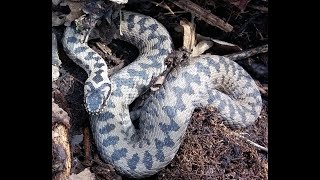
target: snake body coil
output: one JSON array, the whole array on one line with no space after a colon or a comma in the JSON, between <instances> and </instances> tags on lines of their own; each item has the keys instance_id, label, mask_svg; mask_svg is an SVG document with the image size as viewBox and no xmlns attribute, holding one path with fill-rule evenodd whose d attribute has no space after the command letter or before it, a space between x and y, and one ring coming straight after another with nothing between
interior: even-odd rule
<instances>
[{"instance_id":1,"label":"snake body coil","mask_svg":"<svg viewBox=\"0 0 320 180\"><path fill-rule=\"evenodd\" d=\"M245 127L253 123L260 114L262 104L259 91L254 81L246 71L236 63L224 57L209 55L205 55L191 59L189 63L181 66L170 72L161 88L148 97L142 109L139 121L139 129L135 128L131 121L128 106L143 92L148 88L152 77L156 77L165 70L164 60L172 50L172 44L170 36L166 29L158 22L150 17L135 13L124 11L121 25L122 39L136 45L140 52L138 58L133 62L108 79L107 74L107 67L102 58L85 44L80 44L81 35L72 27L67 28L63 40L63 44L68 55L78 64L87 71L89 77L84 88L96 93L92 98L86 101L86 106L94 106L91 114L90 119L95 142L98 150L102 158L113 165L118 172L131 177L140 178L155 174L172 160L178 150L192 114L196 107L211 105L215 106L226 124L234 128ZM100 90L107 86L109 89ZM101 104L106 108L101 108Z\"/></svg>"}]
</instances>

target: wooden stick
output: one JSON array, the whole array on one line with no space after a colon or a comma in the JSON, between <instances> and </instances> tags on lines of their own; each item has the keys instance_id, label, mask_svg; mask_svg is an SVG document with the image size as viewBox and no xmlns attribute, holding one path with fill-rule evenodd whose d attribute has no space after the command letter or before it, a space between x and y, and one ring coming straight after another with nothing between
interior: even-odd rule
<instances>
[{"instance_id":1,"label":"wooden stick","mask_svg":"<svg viewBox=\"0 0 320 180\"><path fill-rule=\"evenodd\" d=\"M234 61L240 60L248 58L257 54L264 53L268 52L268 45L269 44L258 47L247 50L246 50L239 52L226 55L223 57L226 57Z\"/></svg>"},{"instance_id":2,"label":"wooden stick","mask_svg":"<svg viewBox=\"0 0 320 180\"><path fill-rule=\"evenodd\" d=\"M182 9L183 9L191 13L197 17L201 19L209 24L218 28L226 32L230 32L233 30L233 26L225 22L221 19L215 15L213 14L208 10L204 9L198 5L194 3L189 0L169 0L173 3Z\"/></svg>"},{"instance_id":3,"label":"wooden stick","mask_svg":"<svg viewBox=\"0 0 320 180\"><path fill-rule=\"evenodd\" d=\"M264 152L268 152L268 148L262 146L254 142L239 134L234 132L233 134L249 143L250 144L256 147L261 150L266 151Z\"/></svg>"}]
</instances>

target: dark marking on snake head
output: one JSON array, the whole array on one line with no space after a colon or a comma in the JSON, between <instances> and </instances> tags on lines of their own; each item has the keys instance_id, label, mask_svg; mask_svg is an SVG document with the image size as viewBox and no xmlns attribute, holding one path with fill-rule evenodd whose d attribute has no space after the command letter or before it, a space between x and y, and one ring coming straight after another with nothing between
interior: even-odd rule
<instances>
[{"instance_id":1,"label":"dark marking on snake head","mask_svg":"<svg viewBox=\"0 0 320 180\"><path fill-rule=\"evenodd\" d=\"M126 155L128 151L126 148L122 148L120 149L114 150L113 154L112 152L111 158L113 161L117 161L121 159L122 157L126 157Z\"/></svg>"},{"instance_id":2,"label":"dark marking on snake head","mask_svg":"<svg viewBox=\"0 0 320 180\"><path fill-rule=\"evenodd\" d=\"M151 170L153 164L152 155L147 151L145 151L143 159L143 161L142 161L144 165L146 168L146 169Z\"/></svg>"},{"instance_id":3,"label":"dark marking on snake head","mask_svg":"<svg viewBox=\"0 0 320 180\"><path fill-rule=\"evenodd\" d=\"M128 166L131 170L135 170L138 163L140 159L137 153L133 154L133 155L131 159L128 159Z\"/></svg>"},{"instance_id":4,"label":"dark marking on snake head","mask_svg":"<svg viewBox=\"0 0 320 180\"><path fill-rule=\"evenodd\" d=\"M99 111L102 107L104 100L104 94L101 93L101 91L94 90L91 90L85 95L85 99L86 105L88 111L94 113Z\"/></svg>"},{"instance_id":5,"label":"dark marking on snake head","mask_svg":"<svg viewBox=\"0 0 320 180\"><path fill-rule=\"evenodd\" d=\"M119 139L119 137L117 136L108 136L107 138L103 140L102 145L103 143L103 146L107 147L111 145L116 145L118 143Z\"/></svg>"},{"instance_id":6,"label":"dark marking on snake head","mask_svg":"<svg viewBox=\"0 0 320 180\"><path fill-rule=\"evenodd\" d=\"M111 132L111 131L115 129L115 125L113 124L107 123L106 125L99 130L100 134L107 134Z\"/></svg>"},{"instance_id":7,"label":"dark marking on snake head","mask_svg":"<svg viewBox=\"0 0 320 180\"><path fill-rule=\"evenodd\" d=\"M88 48L83 46L79 46L81 47L77 47L74 51L74 53L78 54L86 51Z\"/></svg>"},{"instance_id":8,"label":"dark marking on snake head","mask_svg":"<svg viewBox=\"0 0 320 180\"><path fill-rule=\"evenodd\" d=\"M73 35L72 37L68 37L66 41L68 43L75 43L79 40L75 37Z\"/></svg>"}]
</instances>

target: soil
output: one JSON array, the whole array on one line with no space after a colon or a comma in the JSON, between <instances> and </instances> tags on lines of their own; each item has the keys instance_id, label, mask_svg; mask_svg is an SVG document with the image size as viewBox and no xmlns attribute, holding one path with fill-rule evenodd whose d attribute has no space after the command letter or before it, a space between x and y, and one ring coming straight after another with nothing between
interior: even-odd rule
<instances>
[{"instance_id":1,"label":"soil","mask_svg":"<svg viewBox=\"0 0 320 180\"><path fill-rule=\"evenodd\" d=\"M181 146L176 156L167 167L155 175L147 179L268 179L268 153L250 144L234 134L239 134L264 147L268 147L268 54L264 53L237 62L244 67L257 82L262 89L263 109L256 123L252 126L239 130L232 130L224 126L216 115L215 108L200 108L195 110ZM233 31L228 33L209 25L195 17L196 30L199 34L238 45L244 50L267 44L268 38L268 12L252 8L252 5L268 7L267 1L259 0L252 0L242 12L236 7L223 0L193 0L193 2L207 9L233 26ZM54 84L53 95L55 102L67 112L70 117L70 137L82 134L84 129L89 127L89 117L83 105L83 85L87 77L85 71L72 62L63 51L59 41L59 55L62 62L59 79ZM175 27L179 24L180 20L184 18L190 21L191 17L190 13L179 13L180 9L172 3L165 1L173 12L178 12L175 16L170 14L168 10L151 3L131 4L126 5L125 9L141 13L155 18L167 28L171 35L174 43L175 49L179 49L182 45L182 33L175 31ZM91 141L91 158L86 157L83 143L72 149L72 157L73 161L71 172L76 174L88 167L96 175L96 179L127 179L116 174L111 166L104 163L100 160L91 137L83 136ZM133 54L138 54L135 49L125 43L114 40L109 46L117 59L130 61L134 60ZM206 53L223 55L228 54L228 50L211 48ZM59 38L63 32L63 28L57 28L56 32Z\"/></svg>"}]
</instances>

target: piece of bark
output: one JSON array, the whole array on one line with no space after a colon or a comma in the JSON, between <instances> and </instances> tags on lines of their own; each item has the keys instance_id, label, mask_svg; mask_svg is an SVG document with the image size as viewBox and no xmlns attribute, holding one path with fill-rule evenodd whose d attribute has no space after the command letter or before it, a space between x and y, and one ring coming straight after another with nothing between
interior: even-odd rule
<instances>
[{"instance_id":1,"label":"piece of bark","mask_svg":"<svg viewBox=\"0 0 320 180\"><path fill-rule=\"evenodd\" d=\"M195 27L192 23L185 20L181 20L180 23L180 24L183 28L183 49L187 50L187 52L191 52L195 46L196 45L195 32Z\"/></svg>"},{"instance_id":2,"label":"piece of bark","mask_svg":"<svg viewBox=\"0 0 320 180\"><path fill-rule=\"evenodd\" d=\"M68 124L70 118L69 117L66 112L55 103L54 103L52 99L52 122L53 120L52 127L52 157L53 155L52 164L52 170L54 174L52 179L55 180L68 179L70 175L71 165L71 157L69 139L69 129Z\"/></svg>"},{"instance_id":3,"label":"piece of bark","mask_svg":"<svg viewBox=\"0 0 320 180\"><path fill-rule=\"evenodd\" d=\"M225 22L221 19L215 15L213 14L208 10L204 9L198 5L194 3L189 0L169 0L173 3L182 9L183 9L191 13L197 17L211 25L216 27L226 32L230 32L233 30L233 26Z\"/></svg>"}]
</instances>

